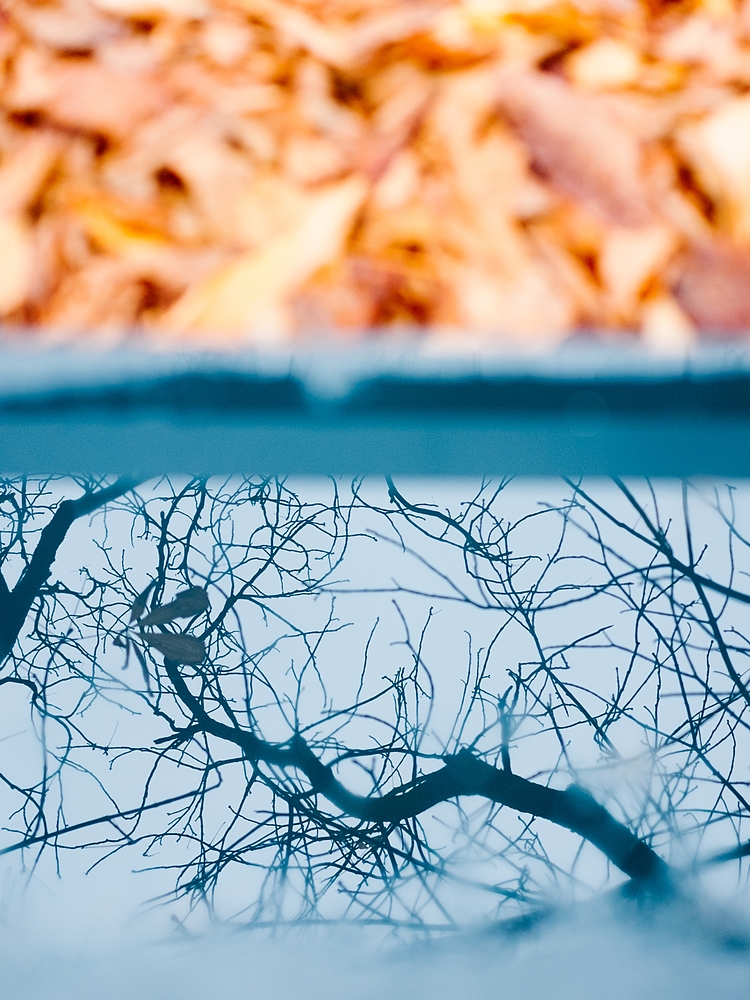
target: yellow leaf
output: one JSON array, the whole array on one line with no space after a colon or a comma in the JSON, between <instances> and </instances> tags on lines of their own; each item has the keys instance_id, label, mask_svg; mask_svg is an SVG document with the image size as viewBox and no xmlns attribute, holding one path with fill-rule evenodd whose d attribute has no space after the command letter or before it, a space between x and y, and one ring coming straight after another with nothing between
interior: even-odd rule
<instances>
[{"instance_id":1,"label":"yellow leaf","mask_svg":"<svg viewBox=\"0 0 750 1000\"><path fill-rule=\"evenodd\" d=\"M138 260L151 257L154 252L170 245L167 239L157 231L119 219L111 210L104 199L87 197L74 200L73 212L91 239L105 252Z\"/></svg>"},{"instance_id":2,"label":"yellow leaf","mask_svg":"<svg viewBox=\"0 0 750 1000\"><path fill-rule=\"evenodd\" d=\"M744 241L750 239L750 96L744 95L724 101L716 111L698 123L684 126L677 134L679 147L695 171L704 190L718 202L733 235Z\"/></svg>"},{"instance_id":3,"label":"yellow leaf","mask_svg":"<svg viewBox=\"0 0 750 1000\"><path fill-rule=\"evenodd\" d=\"M573 82L587 89L595 90L633 85L639 77L641 66L641 58L637 50L625 43L605 36L576 51L565 60L566 73Z\"/></svg>"},{"instance_id":4,"label":"yellow leaf","mask_svg":"<svg viewBox=\"0 0 750 1000\"><path fill-rule=\"evenodd\" d=\"M664 293L646 303L642 312L641 335L646 346L655 353L663 355L682 355L695 342L696 336L695 326L671 295Z\"/></svg>"},{"instance_id":5,"label":"yellow leaf","mask_svg":"<svg viewBox=\"0 0 750 1000\"><path fill-rule=\"evenodd\" d=\"M598 264L599 276L611 300L612 309L626 317L635 307L637 298L649 278L661 272L677 248L677 239L672 229L663 223L658 223L643 227L608 227Z\"/></svg>"},{"instance_id":6,"label":"yellow leaf","mask_svg":"<svg viewBox=\"0 0 750 1000\"><path fill-rule=\"evenodd\" d=\"M341 252L354 220L364 201L369 186L364 177L356 175L348 179L327 187L311 197L297 225L273 239L263 249L243 254L188 290L161 319L160 327L180 331L194 330L238 333L285 334L283 319L278 320L287 295L298 288L318 270L336 258Z\"/></svg>"},{"instance_id":7,"label":"yellow leaf","mask_svg":"<svg viewBox=\"0 0 750 1000\"><path fill-rule=\"evenodd\" d=\"M49 131L30 135L3 163L0 172L0 211L11 215L25 212L37 197L42 186L59 156L62 144L60 138Z\"/></svg>"},{"instance_id":8,"label":"yellow leaf","mask_svg":"<svg viewBox=\"0 0 750 1000\"><path fill-rule=\"evenodd\" d=\"M95 6L106 13L128 18L146 18L150 16L169 16L190 19L200 19L210 14L210 8L206 0L93 0Z\"/></svg>"},{"instance_id":9,"label":"yellow leaf","mask_svg":"<svg viewBox=\"0 0 750 1000\"><path fill-rule=\"evenodd\" d=\"M0 315L9 313L21 306L27 297L32 282L34 249L30 228L18 218L11 216L0 216Z\"/></svg>"}]
</instances>

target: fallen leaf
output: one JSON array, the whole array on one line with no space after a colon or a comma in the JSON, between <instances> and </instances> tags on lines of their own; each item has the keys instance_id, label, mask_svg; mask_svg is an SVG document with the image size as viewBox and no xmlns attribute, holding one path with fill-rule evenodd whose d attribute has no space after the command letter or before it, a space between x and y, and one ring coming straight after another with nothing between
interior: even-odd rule
<instances>
[{"instance_id":1,"label":"fallen leaf","mask_svg":"<svg viewBox=\"0 0 750 1000\"><path fill-rule=\"evenodd\" d=\"M271 112L280 110L285 102L284 91L276 85L239 78L231 81L216 78L216 74L196 63L177 63L169 75L169 85L179 100L188 100L200 106L229 117Z\"/></svg>"},{"instance_id":2,"label":"fallen leaf","mask_svg":"<svg viewBox=\"0 0 750 1000\"><path fill-rule=\"evenodd\" d=\"M334 77L329 68L309 58L301 60L294 77L294 99L295 109L301 119L300 126L304 130L304 122L310 125L316 132L330 139L335 139L345 147L362 140L365 130L361 118L354 110L343 105L334 95Z\"/></svg>"},{"instance_id":3,"label":"fallen leaf","mask_svg":"<svg viewBox=\"0 0 750 1000\"><path fill-rule=\"evenodd\" d=\"M178 18L199 19L207 16L211 10L209 0L90 0L94 5L101 10L114 15L129 18L142 18L171 16Z\"/></svg>"},{"instance_id":4,"label":"fallen leaf","mask_svg":"<svg viewBox=\"0 0 750 1000\"><path fill-rule=\"evenodd\" d=\"M352 154L339 143L327 138L301 135L292 135L288 141L284 154L284 172L294 182L304 185L314 185L337 178L352 168Z\"/></svg>"},{"instance_id":5,"label":"fallen leaf","mask_svg":"<svg viewBox=\"0 0 750 1000\"><path fill-rule=\"evenodd\" d=\"M674 294L680 306L696 326L703 331L713 333L738 333L750 330L750 251L718 242L696 246L689 251L682 262L680 276L675 283Z\"/></svg>"},{"instance_id":6,"label":"fallen leaf","mask_svg":"<svg viewBox=\"0 0 750 1000\"><path fill-rule=\"evenodd\" d=\"M0 308L5 323L32 337L38 324L60 336L129 338L136 330L149 341L191 338L198 344L303 337L323 330L351 337L366 329L414 325L433 337L441 324L465 338L474 326L532 343L551 342L583 326L642 332L680 327L745 329L744 284L750 233L750 0L707 0L696 5L581 3L576 0L192 0L47 0L9 4L0 21Z\"/></svg>"},{"instance_id":7,"label":"fallen leaf","mask_svg":"<svg viewBox=\"0 0 750 1000\"><path fill-rule=\"evenodd\" d=\"M521 25L532 34L552 36L567 46L588 42L597 37L601 29L600 12L595 5L587 5L568 2L564 0L553 1L544 3L527 5L521 4L511 6L507 13L507 18L511 23Z\"/></svg>"},{"instance_id":8,"label":"fallen leaf","mask_svg":"<svg viewBox=\"0 0 750 1000\"><path fill-rule=\"evenodd\" d=\"M640 54L633 46L613 38L605 37L592 42L588 45L577 49L565 60L565 72L572 83L591 91L631 86L638 80L642 64Z\"/></svg>"},{"instance_id":9,"label":"fallen leaf","mask_svg":"<svg viewBox=\"0 0 750 1000\"><path fill-rule=\"evenodd\" d=\"M640 228L612 227L607 231L598 260L598 272L609 298L609 305L614 314L630 323L637 309L639 294L648 281L663 270L678 247L678 238L671 227L663 223L659 223Z\"/></svg>"},{"instance_id":10,"label":"fallen leaf","mask_svg":"<svg viewBox=\"0 0 750 1000\"><path fill-rule=\"evenodd\" d=\"M214 14L204 25L200 34L200 41L204 51L214 65L222 67L233 67L242 62L252 51L256 36L248 22L235 13L228 12L221 14Z\"/></svg>"},{"instance_id":11,"label":"fallen leaf","mask_svg":"<svg viewBox=\"0 0 750 1000\"><path fill-rule=\"evenodd\" d=\"M437 15L440 6L418 2L381 13L377 12L362 18L352 27L342 24L335 26L327 24L298 7L273 0L244 0L244 8L267 18L288 39L328 65L346 69L361 63L379 49L397 42L426 27Z\"/></svg>"},{"instance_id":12,"label":"fallen leaf","mask_svg":"<svg viewBox=\"0 0 750 1000\"><path fill-rule=\"evenodd\" d=\"M18 57L4 101L6 110L17 113L41 113L59 125L83 131L124 138L142 122L166 107L169 101L169 94L157 80L145 73L139 75L120 73L87 57L68 59L52 57L38 49L25 48Z\"/></svg>"},{"instance_id":13,"label":"fallen leaf","mask_svg":"<svg viewBox=\"0 0 750 1000\"><path fill-rule=\"evenodd\" d=\"M40 319L46 325L77 334L91 330L125 332L133 326L143 306L148 290L139 275L135 274L116 259L94 256L83 266L71 273L66 274L51 297L39 310Z\"/></svg>"},{"instance_id":14,"label":"fallen leaf","mask_svg":"<svg viewBox=\"0 0 750 1000\"><path fill-rule=\"evenodd\" d=\"M512 280L490 272L483 272L477 268L455 268L452 282L459 324L469 329L492 332L503 340L522 340L531 336L541 346L550 346L560 341L574 320L575 306L563 288L557 285L553 277L542 264L531 260Z\"/></svg>"},{"instance_id":15,"label":"fallen leaf","mask_svg":"<svg viewBox=\"0 0 750 1000\"><path fill-rule=\"evenodd\" d=\"M750 96L745 95L725 101L717 110L699 122L682 127L677 133L678 147L696 174L706 193L718 203L723 227L738 240L750 240Z\"/></svg>"},{"instance_id":16,"label":"fallen leaf","mask_svg":"<svg viewBox=\"0 0 750 1000\"><path fill-rule=\"evenodd\" d=\"M299 287L319 269L339 255L355 217L362 205L368 189L365 179L357 175L312 195L302 218L295 227L273 240L263 249L243 255L193 287L161 318L160 326L177 331L199 330L270 337L285 335L289 330L283 310L286 296Z\"/></svg>"},{"instance_id":17,"label":"fallen leaf","mask_svg":"<svg viewBox=\"0 0 750 1000\"><path fill-rule=\"evenodd\" d=\"M146 220L146 212L128 212L127 207L110 198L97 197L91 194L82 194L69 200L70 213L80 224L94 244L105 252L120 255L134 259L149 257L156 250L171 244L164 232Z\"/></svg>"},{"instance_id":18,"label":"fallen leaf","mask_svg":"<svg viewBox=\"0 0 750 1000\"><path fill-rule=\"evenodd\" d=\"M637 138L592 97L578 93L562 80L539 73L505 72L500 75L498 85L498 104L528 149L534 166L558 191L596 210L606 221L620 225L645 225L652 217L642 170L642 153Z\"/></svg>"},{"instance_id":19,"label":"fallen leaf","mask_svg":"<svg viewBox=\"0 0 750 1000\"><path fill-rule=\"evenodd\" d=\"M30 227L16 216L0 215L0 316L6 315L21 307L28 296L32 281L34 262L34 244Z\"/></svg>"},{"instance_id":20,"label":"fallen leaf","mask_svg":"<svg viewBox=\"0 0 750 1000\"><path fill-rule=\"evenodd\" d=\"M25 5L16 9L16 15L26 31L36 42L59 50L76 51L91 50L101 43L125 34L127 30L125 25L111 18L103 16L86 2L74 2L61 7L54 8Z\"/></svg>"},{"instance_id":21,"label":"fallen leaf","mask_svg":"<svg viewBox=\"0 0 750 1000\"><path fill-rule=\"evenodd\" d=\"M372 201L375 208L384 211L401 208L414 199L419 194L420 180L420 163L413 151L407 149L395 156L390 165L378 182L373 191Z\"/></svg>"},{"instance_id":22,"label":"fallen leaf","mask_svg":"<svg viewBox=\"0 0 750 1000\"><path fill-rule=\"evenodd\" d=\"M32 203L36 199L60 155L62 144L61 138L46 130L41 130L28 136L5 158L0 167L0 213L19 216L28 211Z\"/></svg>"},{"instance_id":23,"label":"fallen leaf","mask_svg":"<svg viewBox=\"0 0 750 1000\"><path fill-rule=\"evenodd\" d=\"M746 55L738 46L736 25L732 24L733 18L716 18L707 13L698 12L681 21L670 30L665 31L657 41L655 49L660 58L666 62L703 65L709 68L716 79L746 78L748 72Z\"/></svg>"},{"instance_id":24,"label":"fallen leaf","mask_svg":"<svg viewBox=\"0 0 750 1000\"><path fill-rule=\"evenodd\" d=\"M324 333L334 328L345 334L361 333L375 326L390 308L389 304L401 283L400 278L378 263L359 258L348 257L320 273L301 290L290 298L290 308L297 328L316 333Z\"/></svg>"},{"instance_id":25,"label":"fallen leaf","mask_svg":"<svg viewBox=\"0 0 750 1000\"><path fill-rule=\"evenodd\" d=\"M668 356L683 355L695 342L697 332L695 326L673 297L665 292L644 303L642 311L641 336L645 345L655 353Z\"/></svg>"}]
</instances>

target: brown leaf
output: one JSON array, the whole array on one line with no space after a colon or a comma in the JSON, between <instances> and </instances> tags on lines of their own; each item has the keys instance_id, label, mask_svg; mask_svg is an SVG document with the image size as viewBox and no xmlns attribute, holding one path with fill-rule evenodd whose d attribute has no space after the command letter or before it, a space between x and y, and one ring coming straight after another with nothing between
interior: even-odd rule
<instances>
[{"instance_id":1,"label":"brown leaf","mask_svg":"<svg viewBox=\"0 0 750 1000\"><path fill-rule=\"evenodd\" d=\"M377 50L400 41L425 29L435 17L439 9L436 5L421 3L400 5L394 10L374 13L359 19L354 26L348 27L343 24L328 24L289 3L281 3L276 0L246 0L247 7L270 21L288 41L304 48L323 63L342 68L352 67L362 63Z\"/></svg>"},{"instance_id":2,"label":"brown leaf","mask_svg":"<svg viewBox=\"0 0 750 1000\"><path fill-rule=\"evenodd\" d=\"M499 108L507 117L526 146L533 165L558 191L587 205L609 222L622 225L645 225L652 219L643 178L640 145L635 135L613 116L597 98L580 94L562 80L539 72L508 71L501 74L498 90Z\"/></svg>"},{"instance_id":3,"label":"brown leaf","mask_svg":"<svg viewBox=\"0 0 750 1000\"><path fill-rule=\"evenodd\" d=\"M229 116L278 111L283 105L283 91L275 85L257 83L253 81L235 81L232 85L216 79L216 74L208 71L194 62L179 63L170 73L169 80L172 89L180 99L184 98L200 106L210 108L213 114L217 112Z\"/></svg>"},{"instance_id":4,"label":"brown leaf","mask_svg":"<svg viewBox=\"0 0 750 1000\"><path fill-rule=\"evenodd\" d=\"M52 326L67 330L75 330L84 333L93 329L101 331L124 331L132 327L142 308L146 290L138 275L134 275L121 261L102 256L94 257L79 270L65 274L54 295L40 312L42 321Z\"/></svg>"},{"instance_id":5,"label":"brown leaf","mask_svg":"<svg viewBox=\"0 0 750 1000\"><path fill-rule=\"evenodd\" d=\"M144 634L140 637L145 643L161 652L165 657L178 663L191 664L198 664L202 662L205 656L205 646L202 640L186 634L162 633Z\"/></svg>"},{"instance_id":6,"label":"brown leaf","mask_svg":"<svg viewBox=\"0 0 750 1000\"><path fill-rule=\"evenodd\" d=\"M395 269L388 269L378 262L351 255L334 267L323 270L295 296L290 299L297 329L314 332L334 328L350 334L363 332L377 323L383 314L388 311L393 298L402 290L403 282Z\"/></svg>"},{"instance_id":7,"label":"brown leaf","mask_svg":"<svg viewBox=\"0 0 750 1000\"><path fill-rule=\"evenodd\" d=\"M483 272L477 267L455 268L453 285L459 322L470 329L490 332L502 340L521 340L531 335L537 342L552 346L563 338L574 317L574 306L570 298L542 262L528 257L513 277L490 272Z\"/></svg>"},{"instance_id":8,"label":"brown leaf","mask_svg":"<svg viewBox=\"0 0 750 1000\"><path fill-rule=\"evenodd\" d=\"M182 592L170 603L153 609L147 616L140 621L140 626L163 624L171 622L178 618L188 618L207 610L210 606L208 596L204 588L198 587L192 587L186 591Z\"/></svg>"},{"instance_id":9,"label":"brown leaf","mask_svg":"<svg viewBox=\"0 0 750 1000\"><path fill-rule=\"evenodd\" d=\"M86 4L73 4L57 8L49 6L23 5L16 8L16 15L28 34L37 42L62 51L83 51L91 49L104 42L124 34L127 30L125 25L98 13Z\"/></svg>"},{"instance_id":10,"label":"brown leaf","mask_svg":"<svg viewBox=\"0 0 750 1000\"><path fill-rule=\"evenodd\" d=\"M303 135L291 137L285 150L284 161L285 173L294 181L302 185L312 185L338 178L352 166L352 159L340 143L326 138Z\"/></svg>"},{"instance_id":11,"label":"brown leaf","mask_svg":"<svg viewBox=\"0 0 750 1000\"><path fill-rule=\"evenodd\" d=\"M674 288L675 296L680 305L699 329L706 332L721 333L742 332L750 329L750 252L717 242L693 248L684 258L681 275Z\"/></svg>"},{"instance_id":12,"label":"brown leaf","mask_svg":"<svg viewBox=\"0 0 750 1000\"><path fill-rule=\"evenodd\" d=\"M4 99L6 109L18 113L42 113L61 126L123 139L144 120L156 114L168 104L168 92L151 75L121 72L88 58L74 59L51 58L40 49L22 50L15 64L12 80Z\"/></svg>"},{"instance_id":13,"label":"brown leaf","mask_svg":"<svg viewBox=\"0 0 750 1000\"><path fill-rule=\"evenodd\" d=\"M668 64L704 65L715 79L747 78L747 57L738 44L740 33L728 18L716 17L707 11L704 15L698 14L680 19L672 30L667 30L657 42L655 48L660 58Z\"/></svg>"}]
</instances>

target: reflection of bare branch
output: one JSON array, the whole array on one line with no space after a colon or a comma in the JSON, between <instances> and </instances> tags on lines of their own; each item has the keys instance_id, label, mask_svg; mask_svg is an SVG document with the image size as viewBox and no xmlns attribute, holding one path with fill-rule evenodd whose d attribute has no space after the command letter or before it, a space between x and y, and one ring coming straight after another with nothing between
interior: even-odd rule
<instances>
[{"instance_id":1,"label":"reflection of bare branch","mask_svg":"<svg viewBox=\"0 0 750 1000\"><path fill-rule=\"evenodd\" d=\"M334 912L416 926L451 924L450 886L471 887L492 898L491 908L525 905L558 884L577 892L606 878L604 860L639 885L664 890L676 882L666 854L673 839L697 832L695 855L729 862L744 857L748 808L740 766L750 733L750 707L744 693L750 645L735 610L737 553L749 554L734 508L711 502L730 555L709 567L687 499L661 517L657 492L647 484L571 485L567 494L511 515L510 484L481 483L453 506L406 497L418 487L330 482L295 490L288 482L269 479L164 479L136 490L82 481L85 496L99 497L88 562L79 579L42 563L70 512L55 480L6 483L1 559L22 579L42 578L9 653L2 683L23 685L35 696L27 707L45 748L44 769L27 787L0 772L16 807L17 847L80 845L111 853L138 844L177 872L177 895L207 900L223 890L227 869L251 877L246 897L251 919L267 920L286 912L308 918ZM73 816L72 774L104 797L99 812ZM140 809L116 808L134 779L144 791ZM113 714L121 723L119 745L99 734L114 731ZM137 656L142 672L125 671L129 657ZM189 851L173 860L171 843Z\"/></svg>"},{"instance_id":2,"label":"reflection of bare branch","mask_svg":"<svg viewBox=\"0 0 750 1000\"><path fill-rule=\"evenodd\" d=\"M58 506L52 518L42 531L32 556L12 591L8 587L4 577L0 588L0 660L7 656L15 642L40 588L47 580L59 548L74 521L130 491L137 485L134 480L121 479L111 486L89 492L75 500L64 500Z\"/></svg>"},{"instance_id":3,"label":"reflection of bare branch","mask_svg":"<svg viewBox=\"0 0 750 1000\"><path fill-rule=\"evenodd\" d=\"M349 816L368 822L393 825L424 812L441 802L464 795L480 795L513 809L552 821L588 839L600 849L611 862L632 878L657 883L667 881L667 867L654 851L618 822L585 791L574 785L566 791L555 790L492 767L466 750L444 757L444 767L380 797L374 798L352 794L336 779L331 768L323 764L299 735L284 746L274 746L250 733L214 720L205 711L200 701L192 695L175 662L165 659L165 668L179 696L197 721L190 731L190 737L205 732L233 743L242 749L248 760L301 770L310 781L312 793L322 795Z\"/></svg>"},{"instance_id":4,"label":"reflection of bare branch","mask_svg":"<svg viewBox=\"0 0 750 1000\"><path fill-rule=\"evenodd\" d=\"M728 587L697 572L694 566L685 563L676 557L663 532L653 525L641 506L635 499L624 483L618 481L618 484L645 522L651 533L651 539L617 518L594 500L578 485L566 480L580 497L620 528L631 534L643 543L656 549L665 556L670 566L679 573L690 579L696 585L713 591L743 603L750 604L750 595L731 587Z\"/></svg>"}]
</instances>

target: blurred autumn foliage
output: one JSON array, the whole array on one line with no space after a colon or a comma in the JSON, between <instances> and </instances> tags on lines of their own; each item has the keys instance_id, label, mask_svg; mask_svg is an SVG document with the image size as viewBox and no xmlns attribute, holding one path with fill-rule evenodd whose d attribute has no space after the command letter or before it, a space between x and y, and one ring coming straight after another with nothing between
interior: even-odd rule
<instances>
[{"instance_id":1,"label":"blurred autumn foliage","mask_svg":"<svg viewBox=\"0 0 750 1000\"><path fill-rule=\"evenodd\" d=\"M699 332L730 333L750 329L750 2L629 0L80 0L42 3L7 0L0 23L3 113L0 122L0 312L5 328L131 334L178 343L277 342L333 330L347 339L385 328L407 327L554 343L576 330L618 330L660 344L683 345Z\"/></svg>"}]
</instances>

